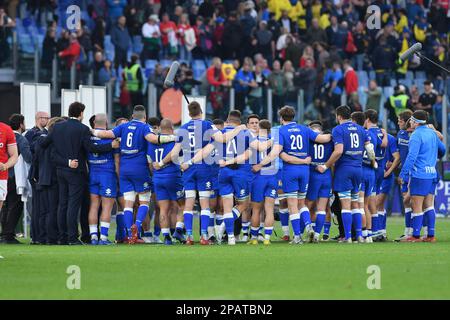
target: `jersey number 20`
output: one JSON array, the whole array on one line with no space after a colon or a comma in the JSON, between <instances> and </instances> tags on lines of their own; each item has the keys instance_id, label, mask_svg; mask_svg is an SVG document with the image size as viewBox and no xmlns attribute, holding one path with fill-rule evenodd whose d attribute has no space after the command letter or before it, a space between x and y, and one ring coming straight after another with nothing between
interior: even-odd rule
<instances>
[{"instance_id":1,"label":"jersey number 20","mask_svg":"<svg viewBox=\"0 0 450 320\"><path fill-rule=\"evenodd\" d=\"M302 136L300 135L292 135L290 136L291 142L291 150L299 150L303 149L303 145Z\"/></svg>"}]
</instances>

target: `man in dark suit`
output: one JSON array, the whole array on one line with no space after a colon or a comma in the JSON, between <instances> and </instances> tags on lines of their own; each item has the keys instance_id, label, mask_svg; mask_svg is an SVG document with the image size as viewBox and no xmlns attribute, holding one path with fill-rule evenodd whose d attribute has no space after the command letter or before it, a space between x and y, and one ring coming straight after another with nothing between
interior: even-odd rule
<instances>
[{"instance_id":1,"label":"man in dark suit","mask_svg":"<svg viewBox=\"0 0 450 320\"><path fill-rule=\"evenodd\" d=\"M58 217L59 239L59 244L79 245L83 244L78 238L78 218L87 177L87 152L102 153L111 151L113 147L118 148L117 140L110 144L96 145L90 140L91 134L89 128L82 123L85 106L78 102L73 102L69 108L69 120L56 124L53 129L42 143L42 147L46 147L52 143L54 147L54 151L53 158L56 164L57 170L57 176L59 191Z\"/></svg>"}]
</instances>

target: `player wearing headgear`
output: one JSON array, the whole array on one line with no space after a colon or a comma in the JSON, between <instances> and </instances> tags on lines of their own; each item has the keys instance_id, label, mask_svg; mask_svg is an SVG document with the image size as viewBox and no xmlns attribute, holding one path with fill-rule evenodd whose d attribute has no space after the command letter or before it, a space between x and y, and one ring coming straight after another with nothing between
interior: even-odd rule
<instances>
[{"instance_id":1,"label":"player wearing headgear","mask_svg":"<svg viewBox=\"0 0 450 320\"><path fill-rule=\"evenodd\" d=\"M410 137L408 154L399 176L400 182L404 181L410 176L410 193L413 212L412 217L413 235L406 240L411 242L422 242L420 241L434 242L435 224L434 195L436 189L437 179L436 165L438 154L445 154L445 147L434 130L427 126L428 114L424 110L419 110L414 112L410 119L411 126L414 131ZM420 236L424 215L427 215L428 235L424 241Z\"/></svg>"},{"instance_id":2,"label":"player wearing headgear","mask_svg":"<svg viewBox=\"0 0 450 320\"><path fill-rule=\"evenodd\" d=\"M176 142L171 142L163 145L148 144L148 150L147 157L153 168L153 178L154 192L159 208L159 221L164 239L164 244L168 245L172 245L172 240L170 232L170 225L169 214L172 207L178 207L177 201L184 200L184 192L180 168L178 164L171 162L170 154ZM167 119L162 119L160 126L161 135L173 135L173 125L171 121Z\"/></svg>"},{"instance_id":3,"label":"player wearing headgear","mask_svg":"<svg viewBox=\"0 0 450 320\"><path fill-rule=\"evenodd\" d=\"M172 152L172 156L177 157L182 150L184 162L180 165L183 171L183 183L185 190L185 198L184 221L187 235L186 244L190 245L194 244L193 233L193 212L196 196L198 191L200 201L201 213L200 223L201 229L201 234L200 245L206 245L210 244L208 240L208 229L210 217L210 207L209 202L211 187L211 176L209 164L203 158L203 148L208 145L211 141L222 143L232 140L240 131L245 129L245 126L240 126L228 131L224 134L214 128L210 122L202 120L202 116L203 112L199 103L194 101L188 105L189 115L191 119L188 123L184 124L177 132L179 143L176 144ZM192 162L197 153L201 154L199 163Z\"/></svg>"},{"instance_id":4,"label":"player wearing headgear","mask_svg":"<svg viewBox=\"0 0 450 320\"><path fill-rule=\"evenodd\" d=\"M264 166L275 160L279 155L283 161L283 177L282 175L283 190L287 197L290 217L291 222L294 233L294 238L291 244L302 244L301 234L301 219L309 235L314 233L311 224L309 211L305 204L305 200L309 181L309 164L311 161L309 154L309 148L310 142L326 143L331 140L330 134L318 134L306 126L297 124L294 120L295 114L295 109L289 106L284 106L279 112L280 121L282 125L275 140L271 153L258 164L253 167L254 172L258 172ZM287 162L283 157L284 153L297 158L295 164Z\"/></svg>"},{"instance_id":5,"label":"player wearing headgear","mask_svg":"<svg viewBox=\"0 0 450 320\"><path fill-rule=\"evenodd\" d=\"M89 176L90 203L89 216L89 226L92 245L108 245L112 243L108 239L108 234L110 226L111 217L111 213L117 194L117 178L119 167L119 149L114 149L113 151L101 154L88 152ZM97 114L93 120L93 128L97 130L106 130L107 126L107 118L105 114ZM114 140L110 139L102 139L92 136L91 141L95 144L109 144ZM101 203L102 210L100 220L100 241L98 235L98 212Z\"/></svg>"},{"instance_id":6,"label":"player wearing headgear","mask_svg":"<svg viewBox=\"0 0 450 320\"><path fill-rule=\"evenodd\" d=\"M142 224L147 214L151 196L150 187L150 174L146 156L148 142L158 144L172 142L176 140L176 136L155 135L146 121L146 112L143 106L139 105L134 107L132 120L117 127L112 130L93 130L93 135L102 138L121 138L120 147L121 151L119 183L121 192L123 192L125 200L124 220L128 235L130 244L138 243L140 233L142 232ZM133 225L133 208L137 193L139 197L139 208L136 217L136 223Z\"/></svg>"},{"instance_id":7,"label":"player wearing headgear","mask_svg":"<svg viewBox=\"0 0 450 320\"><path fill-rule=\"evenodd\" d=\"M410 136L413 130L411 128L409 120L413 113L411 110L405 110L399 114L398 119L398 125L400 129L397 134L397 143L400 157L400 161L399 168L401 169L406 159L408 153L409 143ZM399 183L402 196L402 199L405 212L405 229L403 235L396 239L396 241L400 241L406 239L410 236L412 236L412 231L411 216L412 210L411 206L409 190L408 191L409 178L404 178L407 179L403 183ZM397 182L400 182L400 179L397 179Z\"/></svg>"},{"instance_id":8,"label":"player wearing headgear","mask_svg":"<svg viewBox=\"0 0 450 320\"><path fill-rule=\"evenodd\" d=\"M336 119L339 125L334 128L332 133L334 144L334 150L329 160L323 165L317 166L317 170L322 173L335 164L335 170L333 186L334 191L338 193L342 209L342 219L345 232L345 242L352 243L352 225L354 225L358 241L362 241L362 213L359 208L359 190L361 182L363 155L364 150L368 151L369 158L374 158L374 152L373 146L370 142L370 138L363 127L351 121L351 109L347 106L341 106L336 109Z\"/></svg>"},{"instance_id":9,"label":"player wearing headgear","mask_svg":"<svg viewBox=\"0 0 450 320\"><path fill-rule=\"evenodd\" d=\"M251 188L251 206L252 210L251 221L251 239L249 244L257 245L260 231L260 224L262 220L261 215L263 209L265 216L264 221L264 245L270 245L270 239L273 231L274 217L274 208L278 185L277 176L277 169L274 163L272 164L269 163L259 171L253 174L253 178ZM264 119L258 122L259 129L257 138L250 143L252 155L252 160L259 164L269 152L272 144L270 133L271 125L269 121Z\"/></svg>"}]
</instances>

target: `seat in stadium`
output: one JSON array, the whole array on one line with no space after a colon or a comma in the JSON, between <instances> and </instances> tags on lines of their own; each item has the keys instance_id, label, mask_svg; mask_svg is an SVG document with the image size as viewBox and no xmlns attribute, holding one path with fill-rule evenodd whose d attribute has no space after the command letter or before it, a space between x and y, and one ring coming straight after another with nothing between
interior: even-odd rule
<instances>
[{"instance_id":1,"label":"seat in stadium","mask_svg":"<svg viewBox=\"0 0 450 320\"><path fill-rule=\"evenodd\" d=\"M194 79L200 79L205 72L206 70L206 66L203 60L194 60L192 65L193 71Z\"/></svg>"},{"instance_id":2,"label":"seat in stadium","mask_svg":"<svg viewBox=\"0 0 450 320\"><path fill-rule=\"evenodd\" d=\"M164 68L170 67L173 61L171 60L164 59L160 61L161 66Z\"/></svg>"},{"instance_id":3,"label":"seat in stadium","mask_svg":"<svg viewBox=\"0 0 450 320\"><path fill-rule=\"evenodd\" d=\"M159 62L156 60L146 60L145 63L145 77L148 79L153 72L154 72L156 65Z\"/></svg>"},{"instance_id":4,"label":"seat in stadium","mask_svg":"<svg viewBox=\"0 0 450 320\"><path fill-rule=\"evenodd\" d=\"M365 87L366 88L368 87L369 79L366 71L358 71L357 73L359 86Z\"/></svg>"},{"instance_id":5,"label":"seat in stadium","mask_svg":"<svg viewBox=\"0 0 450 320\"><path fill-rule=\"evenodd\" d=\"M421 79L422 81L426 79L426 73L423 71L416 71L415 74L415 79Z\"/></svg>"},{"instance_id":6,"label":"seat in stadium","mask_svg":"<svg viewBox=\"0 0 450 320\"><path fill-rule=\"evenodd\" d=\"M141 53L143 48L142 37L139 35L137 35L133 37L133 52L139 54Z\"/></svg>"},{"instance_id":7,"label":"seat in stadium","mask_svg":"<svg viewBox=\"0 0 450 320\"><path fill-rule=\"evenodd\" d=\"M413 83L413 79L406 78L404 79L399 79L399 83L407 87L410 87Z\"/></svg>"},{"instance_id":8,"label":"seat in stadium","mask_svg":"<svg viewBox=\"0 0 450 320\"><path fill-rule=\"evenodd\" d=\"M18 35L18 40L19 48L21 52L29 54L33 54L35 50L35 45L31 35L30 35L26 33Z\"/></svg>"},{"instance_id":9,"label":"seat in stadium","mask_svg":"<svg viewBox=\"0 0 450 320\"><path fill-rule=\"evenodd\" d=\"M372 71L369 71L368 75L370 80L376 80L376 75L375 71L371 70Z\"/></svg>"}]
</instances>

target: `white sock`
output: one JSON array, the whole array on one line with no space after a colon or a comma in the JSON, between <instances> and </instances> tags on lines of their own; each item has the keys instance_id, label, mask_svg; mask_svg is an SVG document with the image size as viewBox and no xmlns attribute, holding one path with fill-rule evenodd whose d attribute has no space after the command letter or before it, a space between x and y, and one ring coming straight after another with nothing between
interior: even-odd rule
<instances>
[{"instance_id":1,"label":"white sock","mask_svg":"<svg viewBox=\"0 0 450 320\"><path fill-rule=\"evenodd\" d=\"M92 241L93 240L98 240L98 229L96 224L92 224L94 225L89 225L90 233Z\"/></svg>"}]
</instances>

